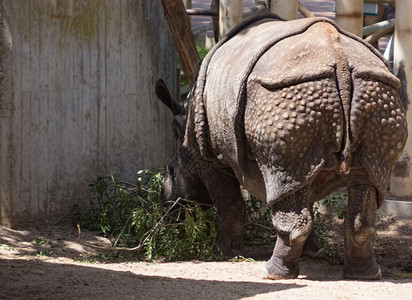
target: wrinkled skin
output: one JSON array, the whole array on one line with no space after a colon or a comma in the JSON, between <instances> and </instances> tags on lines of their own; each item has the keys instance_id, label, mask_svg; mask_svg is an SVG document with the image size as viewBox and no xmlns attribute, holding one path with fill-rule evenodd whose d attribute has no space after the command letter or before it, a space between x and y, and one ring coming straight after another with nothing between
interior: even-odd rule
<instances>
[{"instance_id":1,"label":"wrinkled skin","mask_svg":"<svg viewBox=\"0 0 412 300\"><path fill-rule=\"evenodd\" d=\"M166 196L171 199L179 197L195 199L202 203L212 203L217 209L220 218L217 244L227 257L242 253L242 237L245 215L245 206L239 188L239 184L272 207L273 223L278 235L273 253L262 272L263 277L273 279L296 278L299 274L299 259L303 252L315 256L319 253L320 247L313 230L312 204L341 187L348 189L348 204L345 222L345 251L344 278L379 279L382 273L372 253L375 228L375 212L382 203L391 172L405 144L407 136L405 109L398 94L399 80L392 75L379 53L356 37L343 32L330 20L317 18L284 22L267 15L263 18L247 20L233 31L210 52L203 62L192 95L182 106L173 100L162 81L157 82L156 94L174 113L173 129L177 142L176 156L169 165L169 178L165 181Z\"/></svg>"}]
</instances>

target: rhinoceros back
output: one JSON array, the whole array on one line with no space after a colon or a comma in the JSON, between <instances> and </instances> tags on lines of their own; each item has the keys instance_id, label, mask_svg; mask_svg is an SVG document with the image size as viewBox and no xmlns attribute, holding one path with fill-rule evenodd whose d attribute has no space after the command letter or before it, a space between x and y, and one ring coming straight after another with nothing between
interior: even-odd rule
<instances>
[{"instance_id":1,"label":"rhinoceros back","mask_svg":"<svg viewBox=\"0 0 412 300\"><path fill-rule=\"evenodd\" d=\"M396 90L400 83L390 72L380 56L365 44L350 35L340 32L332 22L326 19L315 18L285 22L265 19L246 28L217 48L202 67L199 76L204 88L196 93L197 111L203 114L208 126L208 137L203 139L214 152L221 154L239 177L248 175L248 146L253 151L252 155L260 166L264 165L271 174L265 181L271 190L266 191L268 203L275 202L312 182L321 170L339 170L346 151L352 158L351 163L354 168L364 168L369 176L369 180L378 190L382 201L391 170L403 147L406 139L405 113Z\"/></svg>"},{"instance_id":2,"label":"rhinoceros back","mask_svg":"<svg viewBox=\"0 0 412 300\"><path fill-rule=\"evenodd\" d=\"M196 107L199 113L205 113L206 117L201 117L197 119L207 119L209 137L201 140L211 142L214 151L224 155L234 169L242 173L247 173L246 161L247 161L244 126L244 114L247 100L247 86L248 78L255 65L266 52L280 41L304 31L319 20L307 19L296 22L292 21L287 23L273 18L269 19L265 18L254 23L212 50L211 54L205 59L206 63L202 64L198 79L198 85L195 95ZM201 149L207 149L208 145L201 145ZM197 132L206 132L198 127Z\"/></svg>"}]
</instances>

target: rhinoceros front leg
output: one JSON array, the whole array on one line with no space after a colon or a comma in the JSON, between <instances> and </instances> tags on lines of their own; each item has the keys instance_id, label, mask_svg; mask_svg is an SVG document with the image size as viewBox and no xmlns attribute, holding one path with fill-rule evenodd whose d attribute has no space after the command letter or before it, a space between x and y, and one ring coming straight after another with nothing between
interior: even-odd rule
<instances>
[{"instance_id":1,"label":"rhinoceros front leg","mask_svg":"<svg viewBox=\"0 0 412 300\"><path fill-rule=\"evenodd\" d=\"M375 187L367 184L350 184L348 187L348 204L345 221L345 253L346 255L344 267L344 278L371 280L381 278L381 270L373 255L373 246L375 231L375 217L377 206L377 191Z\"/></svg>"},{"instance_id":2,"label":"rhinoceros front leg","mask_svg":"<svg viewBox=\"0 0 412 300\"><path fill-rule=\"evenodd\" d=\"M245 203L240 190L240 186L238 181L234 176L228 175L218 171L211 171L206 175L207 180L206 185L211 198L219 216L219 226L216 244L222 253L225 259L232 258L243 253L243 234L246 214Z\"/></svg>"},{"instance_id":3,"label":"rhinoceros front leg","mask_svg":"<svg viewBox=\"0 0 412 300\"><path fill-rule=\"evenodd\" d=\"M301 189L279 202L275 203L272 207L273 217L272 216L273 223L277 231L277 239L272 257L266 264L262 272L263 278L276 279L282 279L297 278L299 274L299 260L302 253L303 246L312 230L312 218L309 209L310 206L307 202L305 189Z\"/></svg>"}]
</instances>

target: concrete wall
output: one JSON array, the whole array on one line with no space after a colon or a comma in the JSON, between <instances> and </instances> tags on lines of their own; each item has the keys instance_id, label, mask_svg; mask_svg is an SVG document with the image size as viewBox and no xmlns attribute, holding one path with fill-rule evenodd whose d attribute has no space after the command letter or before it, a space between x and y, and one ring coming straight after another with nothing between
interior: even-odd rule
<instances>
[{"instance_id":1,"label":"concrete wall","mask_svg":"<svg viewBox=\"0 0 412 300\"><path fill-rule=\"evenodd\" d=\"M172 89L176 86L176 55L163 14L160 1L142 0L1 0L2 16L1 65L3 73L1 80L0 117L0 225L17 226L35 222L53 222L60 216L66 214L75 203L88 203L88 184L95 180L97 175L115 171L120 173L122 178L133 180L138 169L161 166L173 150L173 140L170 133L171 114L154 98L154 85L157 78L163 77Z\"/></svg>"}]
</instances>

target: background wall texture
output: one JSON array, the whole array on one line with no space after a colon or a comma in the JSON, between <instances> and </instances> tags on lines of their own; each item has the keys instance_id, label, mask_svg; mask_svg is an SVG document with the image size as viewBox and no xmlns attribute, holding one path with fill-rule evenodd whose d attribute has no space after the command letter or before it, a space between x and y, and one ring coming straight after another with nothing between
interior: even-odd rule
<instances>
[{"instance_id":1,"label":"background wall texture","mask_svg":"<svg viewBox=\"0 0 412 300\"><path fill-rule=\"evenodd\" d=\"M0 224L14 227L26 224L54 222L58 217L68 213L73 204L88 202L88 184L94 181L99 174L105 174L111 171L118 172L123 179L134 180L137 169L161 166L173 150L170 123L172 116L154 96L155 79L163 77L175 93L176 79L176 54L163 13L160 1L140 0L1 0L1 65L2 71L0 105Z\"/></svg>"}]
</instances>

